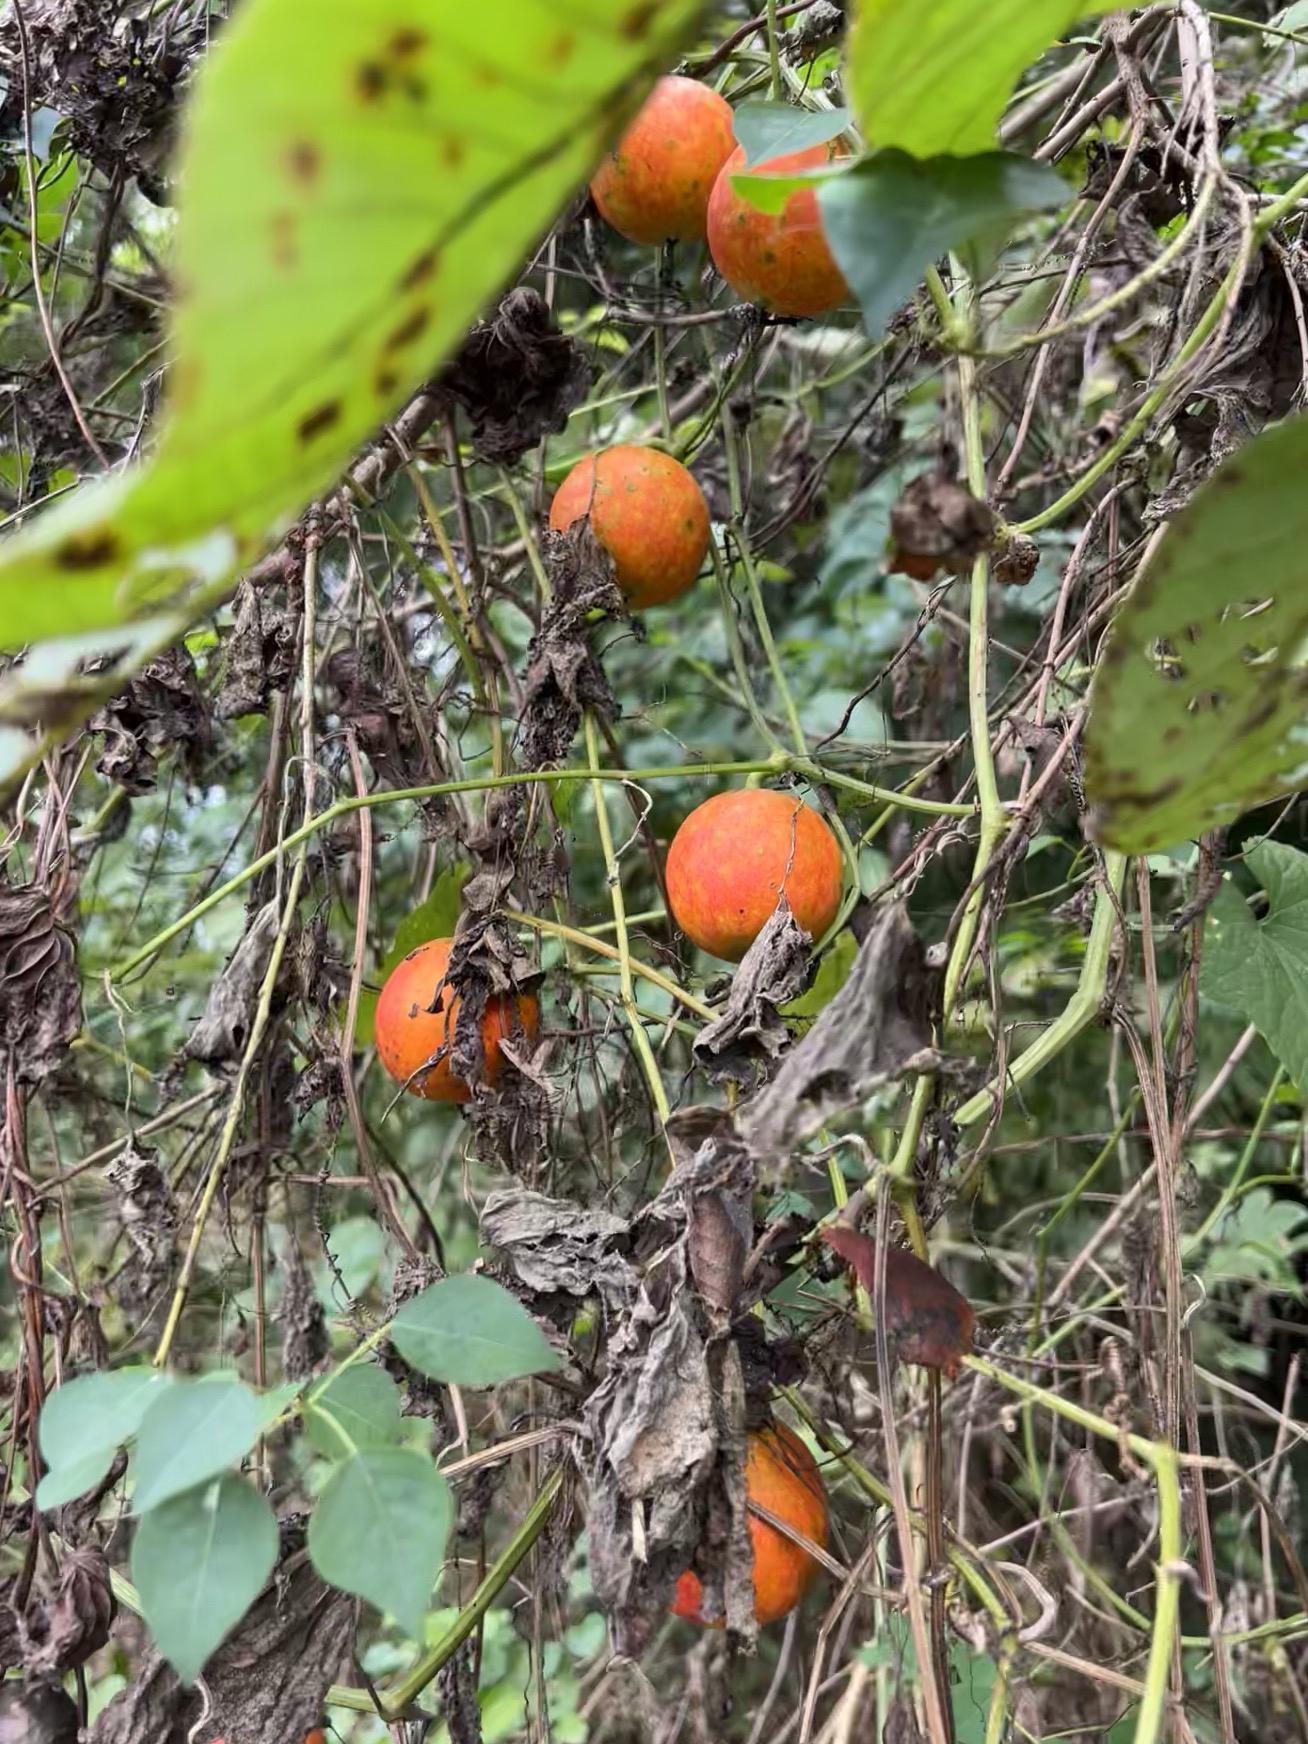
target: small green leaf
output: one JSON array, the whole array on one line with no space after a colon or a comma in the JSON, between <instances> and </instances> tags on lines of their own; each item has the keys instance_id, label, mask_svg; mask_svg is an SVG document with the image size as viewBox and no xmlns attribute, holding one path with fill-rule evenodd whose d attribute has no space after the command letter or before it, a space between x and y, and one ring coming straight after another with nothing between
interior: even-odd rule
<instances>
[{"instance_id":1,"label":"small green leaf","mask_svg":"<svg viewBox=\"0 0 1308 1744\"><path fill-rule=\"evenodd\" d=\"M948 252L1024 212L1059 205L1067 198L1068 188L1053 171L1011 154L997 152L971 157L940 156L920 161L899 150L884 150L862 161L846 174L828 178L817 192L824 229L835 259L860 302L867 332L877 338L893 313L907 301L923 277L926 267Z\"/></svg>"},{"instance_id":2,"label":"small green leaf","mask_svg":"<svg viewBox=\"0 0 1308 1744\"><path fill-rule=\"evenodd\" d=\"M432 1379L470 1387L482 1387L558 1368L559 1359L535 1321L509 1292L489 1279L473 1274L463 1274L436 1282L404 1305L394 1321L391 1340L407 1362Z\"/></svg>"},{"instance_id":3,"label":"small green leaf","mask_svg":"<svg viewBox=\"0 0 1308 1744\"><path fill-rule=\"evenodd\" d=\"M744 150L746 166L750 168L782 155L795 153L836 138L850 127L851 117L847 109L807 110L790 104L750 100L739 105L734 114L735 137Z\"/></svg>"},{"instance_id":4,"label":"small green leaf","mask_svg":"<svg viewBox=\"0 0 1308 1744\"><path fill-rule=\"evenodd\" d=\"M362 1294L378 1275L384 1258L385 1242L380 1228L374 1218L362 1215L344 1219L332 1227L328 1239L328 1249L348 1295L353 1299Z\"/></svg>"},{"instance_id":5,"label":"small green leaf","mask_svg":"<svg viewBox=\"0 0 1308 1744\"><path fill-rule=\"evenodd\" d=\"M92 1489L110 1469L117 1448L134 1437L147 1410L172 1384L171 1377L151 1367L135 1367L74 1377L46 1398L39 1425L40 1450L51 1469L37 1488L37 1505L42 1511L59 1506Z\"/></svg>"},{"instance_id":6,"label":"small green leaf","mask_svg":"<svg viewBox=\"0 0 1308 1744\"><path fill-rule=\"evenodd\" d=\"M448 1485L426 1455L410 1449L374 1447L362 1449L338 1465L314 1508L308 1532L309 1554L318 1573L333 1586L364 1598L377 1609L395 1616L411 1635L420 1637L422 1622L442 1563L454 1509Z\"/></svg>"},{"instance_id":7,"label":"small green leaf","mask_svg":"<svg viewBox=\"0 0 1308 1744\"><path fill-rule=\"evenodd\" d=\"M131 1570L144 1613L157 1645L184 1683L193 1682L210 1656L256 1598L276 1561L279 1540L276 1521L268 1502L247 1483L230 1474L202 1488L191 1490L151 1510L139 1523L132 1548Z\"/></svg>"},{"instance_id":8,"label":"small green leaf","mask_svg":"<svg viewBox=\"0 0 1308 1744\"><path fill-rule=\"evenodd\" d=\"M1157 851L1234 820L1242 811L1302 783L1308 766L1303 649L1308 630L1308 588L1304 583L1304 554L1308 544L1308 418L1299 416L1258 435L1222 464L1175 518L1120 609L1092 685L1086 732L1086 789L1098 839L1129 854Z\"/></svg>"},{"instance_id":9,"label":"small green leaf","mask_svg":"<svg viewBox=\"0 0 1308 1744\"><path fill-rule=\"evenodd\" d=\"M315 1389L306 1402L304 1419L306 1436L319 1451L332 1458L344 1458L363 1446L394 1444L399 1439L401 1423L401 1401L397 1385L376 1363L358 1362L334 1375L321 1390Z\"/></svg>"},{"instance_id":10,"label":"small green leaf","mask_svg":"<svg viewBox=\"0 0 1308 1744\"><path fill-rule=\"evenodd\" d=\"M1285 845L1262 841L1247 852L1246 863L1269 896L1269 912L1262 922L1256 919L1232 882L1224 882L1209 912L1201 964L1200 990L1209 998L1231 1009L1257 1028L1298 1086L1308 1085L1308 855Z\"/></svg>"},{"instance_id":11,"label":"small green leaf","mask_svg":"<svg viewBox=\"0 0 1308 1744\"><path fill-rule=\"evenodd\" d=\"M1308 1208L1275 1197L1269 1188L1259 1187L1246 1194L1221 1223L1201 1267L1205 1278L1214 1281L1240 1279L1254 1283L1266 1283L1287 1292L1299 1293L1294 1256L1308 1244L1302 1232L1308 1221Z\"/></svg>"},{"instance_id":12,"label":"small green leaf","mask_svg":"<svg viewBox=\"0 0 1308 1744\"><path fill-rule=\"evenodd\" d=\"M258 1397L240 1381L224 1376L212 1380L177 1382L152 1404L141 1421L134 1463L133 1507L141 1514L225 1471L248 1452L258 1435L262 1421Z\"/></svg>"},{"instance_id":13,"label":"small green leaf","mask_svg":"<svg viewBox=\"0 0 1308 1744\"><path fill-rule=\"evenodd\" d=\"M1008 97L1022 71L1080 18L1116 9L1120 0L986 0L932 0L926 5L907 4L905 0L863 0L850 34L845 82L869 147L895 146L923 158L946 152L965 155L989 150Z\"/></svg>"},{"instance_id":14,"label":"small green leaf","mask_svg":"<svg viewBox=\"0 0 1308 1744\"><path fill-rule=\"evenodd\" d=\"M840 933L821 959L813 986L793 1000L778 1008L782 1017L810 1019L815 1018L835 996L848 978L858 953L858 942L853 933L847 929Z\"/></svg>"}]
</instances>

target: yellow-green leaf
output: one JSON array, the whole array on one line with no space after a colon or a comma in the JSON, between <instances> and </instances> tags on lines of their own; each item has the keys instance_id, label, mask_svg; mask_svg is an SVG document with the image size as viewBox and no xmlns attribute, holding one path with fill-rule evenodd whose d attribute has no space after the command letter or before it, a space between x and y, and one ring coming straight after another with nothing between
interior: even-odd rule
<instances>
[{"instance_id":1,"label":"yellow-green leaf","mask_svg":"<svg viewBox=\"0 0 1308 1744\"><path fill-rule=\"evenodd\" d=\"M1223 464L1177 516L1119 612L1092 687L1086 737L1086 790L1098 839L1126 852L1153 852L1233 821L1244 810L1302 782L1308 767L1308 669L1302 656L1308 631L1308 590L1304 584L1304 553L1308 538L1308 506L1302 484L1308 465L1308 419L1301 417L1261 434Z\"/></svg>"},{"instance_id":2,"label":"yellow-green leaf","mask_svg":"<svg viewBox=\"0 0 1308 1744\"><path fill-rule=\"evenodd\" d=\"M653 78L671 63L699 0L498 0L492 13L448 0L317 0L308 31L303 0L245 0L201 75L184 134L167 412L157 451L148 466L82 489L8 544L0 568L0 646L108 627L205 583L211 595L254 555L455 346L469 322L507 281Z\"/></svg>"},{"instance_id":3,"label":"yellow-green leaf","mask_svg":"<svg viewBox=\"0 0 1308 1744\"><path fill-rule=\"evenodd\" d=\"M850 36L847 73L849 95L869 148L895 146L917 157L984 152L993 146L999 118L1022 71L1080 18L1117 9L1117 0L925 0L916 6L901 0L863 0Z\"/></svg>"}]
</instances>

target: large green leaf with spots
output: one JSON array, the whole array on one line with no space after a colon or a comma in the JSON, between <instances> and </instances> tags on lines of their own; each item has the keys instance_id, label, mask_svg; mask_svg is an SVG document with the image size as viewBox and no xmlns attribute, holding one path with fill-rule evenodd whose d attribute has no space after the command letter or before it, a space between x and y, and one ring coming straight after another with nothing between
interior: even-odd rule
<instances>
[{"instance_id":1,"label":"large green leaf with spots","mask_svg":"<svg viewBox=\"0 0 1308 1744\"><path fill-rule=\"evenodd\" d=\"M1222 465L1186 505L1140 572L1115 624L1092 688L1086 739L1086 786L1097 838L1128 853L1155 851L1234 820L1241 812L1308 778L1308 586L1305 581L1308 549L1308 419L1301 417L1263 433Z\"/></svg>"},{"instance_id":2,"label":"large green leaf with spots","mask_svg":"<svg viewBox=\"0 0 1308 1744\"><path fill-rule=\"evenodd\" d=\"M984 152L992 148L999 119L1021 72L1079 19L1118 9L1120 0L937 0L907 5L906 0L862 0L849 40L847 90L869 147L897 147L917 157Z\"/></svg>"},{"instance_id":3,"label":"large green leaf with spots","mask_svg":"<svg viewBox=\"0 0 1308 1744\"><path fill-rule=\"evenodd\" d=\"M655 76L673 61L699 0L496 0L490 11L455 0L322 0L245 0L198 82L182 149L168 406L157 450L150 465L84 488L6 546L0 570L0 646L108 627L186 596L201 583L211 596L275 534L284 519L330 482L355 450L451 350L484 304L505 284Z\"/></svg>"}]
</instances>

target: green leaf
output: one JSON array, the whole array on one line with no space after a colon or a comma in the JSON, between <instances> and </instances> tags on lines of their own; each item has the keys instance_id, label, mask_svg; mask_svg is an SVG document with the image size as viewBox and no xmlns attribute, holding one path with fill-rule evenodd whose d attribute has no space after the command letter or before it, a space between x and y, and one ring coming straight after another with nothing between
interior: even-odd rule
<instances>
[{"instance_id":1,"label":"green leaf","mask_svg":"<svg viewBox=\"0 0 1308 1744\"><path fill-rule=\"evenodd\" d=\"M791 104L750 100L741 104L734 112L734 135L744 150L746 166L751 167L779 156L801 151L836 138L850 127L851 117L847 109L807 110Z\"/></svg>"},{"instance_id":2,"label":"green leaf","mask_svg":"<svg viewBox=\"0 0 1308 1744\"><path fill-rule=\"evenodd\" d=\"M193 1683L209 1657L254 1601L277 1560L278 1538L277 1522L267 1501L247 1483L230 1474L202 1488L189 1491L152 1510L139 1522L132 1548L131 1570L145 1617L158 1646L183 1682Z\"/></svg>"},{"instance_id":3,"label":"green leaf","mask_svg":"<svg viewBox=\"0 0 1308 1744\"><path fill-rule=\"evenodd\" d=\"M388 1374L374 1363L359 1362L339 1372L320 1390L314 1390L306 1403L304 1419L306 1436L317 1449L331 1458L344 1458L360 1447L393 1444L400 1438L401 1402L398 1387Z\"/></svg>"},{"instance_id":4,"label":"green leaf","mask_svg":"<svg viewBox=\"0 0 1308 1744\"><path fill-rule=\"evenodd\" d=\"M1308 30L1308 0L1295 0L1295 2L1275 15L1271 21L1278 29L1289 31ZM1276 46L1278 39L1269 37L1263 39L1272 46Z\"/></svg>"},{"instance_id":5,"label":"green leaf","mask_svg":"<svg viewBox=\"0 0 1308 1744\"><path fill-rule=\"evenodd\" d=\"M492 30L478 9L437 0L320 0L306 34L303 0L248 0L205 63L185 121L174 276L178 289L170 339L169 404L159 446L150 465L82 489L8 544L0 575L0 645L110 626L200 585L220 594L293 512L337 475L351 454L457 344L470 321L518 268L523 254L585 177L656 74L666 69L699 10L698 0L570 0L497 0Z\"/></svg>"},{"instance_id":6,"label":"green leaf","mask_svg":"<svg viewBox=\"0 0 1308 1744\"><path fill-rule=\"evenodd\" d=\"M1119 612L1092 686L1086 736L1086 787L1097 838L1127 853L1150 853L1234 820L1242 811L1300 783L1308 767L1303 644L1308 632L1308 588L1304 584L1304 552L1308 544L1308 495L1301 486L1308 469L1308 419L1299 417L1258 435L1221 466L1176 517Z\"/></svg>"},{"instance_id":7,"label":"green leaf","mask_svg":"<svg viewBox=\"0 0 1308 1744\"><path fill-rule=\"evenodd\" d=\"M204 1381L176 1382L150 1406L140 1424L135 1457L133 1507L142 1514L226 1470L247 1453L259 1434L262 1419L258 1397L240 1381L226 1376Z\"/></svg>"},{"instance_id":8,"label":"green leaf","mask_svg":"<svg viewBox=\"0 0 1308 1744\"><path fill-rule=\"evenodd\" d=\"M108 1472L118 1447L133 1438L149 1406L174 1383L168 1375L149 1367L135 1367L77 1376L48 1396L41 1414L39 1429L40 1449L50 1469L37 1488L37 1505L42 1511L65 1504L95 1486Z\"/></svg>"},{"instance_id":9,"label":"green leaf","mask_svg":"<svg viewBox=\"0 0 1308 1744\"><path fill-rule=\"evenodd\" d=\"M1079 18L1116 9L1119 0L987 0L932 0L927 6L906 4L904 0L863 0L849 38L846 86L869 147L895 146L923 158L947 152L963 155L986 151L993 143L998 122L1019 74Z\"/></svg>"},{"instance_id":10,"label":"green leaf","mask_svg":"<svg viewBox=\"0 0 1308 1744\"><path fill-rule=\"evenodd\" d=\"M866 331L877 338L893 313L909 299L931 262L1022 212L1060 205L1069 190L1055 172L1011 154L996 152L970 157L940 156L920 161L899 150L885 150L855 166L849 173L828 179L817 192L825 233L839 267L861 303Z\"/></svg>"},{"instance_id":11,"label":"green leaf","mask_svg":"<svg viewBox=\"0 0 1308 1744\"><path fill-rule=\"evenodd\" d=\"M1259 1187L1246 1194L1221 1223L1202 1267L1205 1278L1215 1282L1231 1278L1271 1284L1288 1292L1299 1292L1293 1256L1308 1244L1301 1232L1308 1221L1308 1209L1284 1199L1276 1199L1269 1188Z\"/></svg>"},{"instance_id":12,"label":"green leaf","mask_svg":"<svg viewBox=\"0 0 1308 1744\"><path fill-rule=\"evenodd\" d=\"M360 1450L338 1466L317 1501L309 1526L308 1545L313 1564L325 1581L396 1617L411 1635L420 1637L423 1618L442 1562L454 1511L448 1484L424 1454L410 1449L374 1447Z\"/></svg>"},{"instance_id":13,"label":"green leaf","mask_svg":"<svg viewBox=\"0 0 1308 1744\"><path fill-rule=\"evenodd\" d=\"M1267 892L1270 906L1266 919L1257 921L1231 881L1224 882L1209 912L1201 966L1201 991L1208 997L1232 1009L1257 1028L1298 1086L1308 1085L1308 855L1283 845L1262 841L1248 852L1245 862Z\"/></svg>"},{"instance_id":14,"label":"green leaf","mask_svg":"<svg viewBox=\"0 0 1308 1744\"><path fill-rule=\"evenodd\" d=\"M359 1297L378 1276L384 1258L385 1244L381 1229L374 1218L364 1215L344 1219L333 1226L328 1237L328 1248L349 1298ZM334 1284L334 1279L329 1279L329 1287Z\"/></svg>"},{"instance_id":15,"label":"green leaf","mask_svg":"<svg viewBox=\"0 0 1308 1744\"><path fill-rule=\"evenodd\" d=\"M838 935L820 961L813 987L778 1009L782 1017L810 1019L815 1018L835 996L848 978L858 953L858 942L853 933L847 929Z\"/></svg>"},{"instance_id":16,"label":"green leaf","mask_svg":"<svg viewBox=\"0 0 1308 1744\"><path fill-rule=\"evenodd\" d=\"M433 939L452 936L461 912L461 892L472 870L470 863L457 862L438 875L429 896L400 922L391 948L376 972L375 979L381 984L410 951ZM365 989L361 996L355 1031L355 1047L360 1048L370 1047L374 1039L375 1012L378 994Z\"/></svg>"},{"instance_id":17,"label":"green leaf","mask_svg":"<svg viewBox=\"0 0 1308 1744\"><path fill-rule=\"evenodd\" d=\"M470 1387L482 1387L558 1368L559 1359L537 1324L509 1292L491 1280L469 1272L437 1282L403 1305L392 1326L392 1342L406 1361L426 1375L437 1380Z\"/></svg>"}]
</instances>

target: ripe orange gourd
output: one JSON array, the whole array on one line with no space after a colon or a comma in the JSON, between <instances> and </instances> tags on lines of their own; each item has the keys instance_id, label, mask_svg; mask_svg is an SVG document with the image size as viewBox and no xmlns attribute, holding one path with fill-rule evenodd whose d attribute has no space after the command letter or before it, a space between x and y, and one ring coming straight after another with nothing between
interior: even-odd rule
<instances>
[{"instance_id":1,"label":"ripe orange gourd","mask_svg":"<svg viewBox=\"0 0 1308 1744\"><path fill-rule=\"evenodd\" d=\"M451 1070L448 1051L453 1042L459 998L445 982L452 941L439 938L415 948L391 972L377 1000L374 1031L378 1055L385 1070L411 1094L433 1101L460 1103L470 1100L472 1088ZM495 1086L502 1068L500 1040L517 1032L534 1042L539 1030L539 1006L534 996L523 994L512 1000L503 996L490 998L481 1021L485 1083Z\"/></svg>"},{"instance_id":2,"label":"ripe orange gourd","mask_svg":"<svg viewBox=\"0 0 1308 1744\"><path fill-rule=\"evenodd\" d=\"M708 200L718 173L735 146L731 106L716 92L692 79L669 75L657 81L649 98L591 181L591 193L604 219L632 243L655 244L668 240L704 240Z\"/></svg>"},{"instance_id":3,"label":"ripe orange gourd","mask_svg":"<svg viewBox=\"0 0 1308 1744\"><path fill-rule=\"evenodd\" d=\"M815 1462L805 1443L785 1425L777 1423L749 1435L746 1465L746 1495L824 1550L828 1542L829 1522L825 1488ZM808 1553L761 1518L750 1515L749 1526L753 1552L753 1578L756 1619L762 1626L779 1620L797 1605L819 1572L819 1564ZM672 1608L675 1615L703 1625L701 1581L691 1569L680 1576ZM721 1620L706 1625L721 1628Z\"/></svg>"},{"instance_id":4,"label":"ripe orange gourd","mask_svg":"<svg viewBox=\"0 0 1308 1744\"><path fill-rule=\"evenodd\" d=\"M796 795L775 790L746 788L715 795L691 812L678 829L666 856L666 888L675 922L701 950L728 961L739 961L772 915L783 887L797 923L815 939L834 921L841 901L843 878L839 845L825 821Z\"/></svg>"},{"instance_id":5,"label":"ripe orange gourd","mask_svg":"<svg viewBox=\"0 0 1308 1744\"><path fill-rule=\"evenodd\" d=\"M815 192L804 188L791 194L780 213L764 213L735 190L731 178L745 169L745 153L741 147L725 162L710 196L707 224L709 245L717 270L742 300L759 303L777 315L804 317L829 312L850 299L850 291L827 243ZM833 144L820 144L800 151L781 155L754 168L771 175L793 174L825 164L837 151Z\"/></svg>"},{"instance_id":6,"label":"ripe orange gourd","mask_svg":"<svg viewBox=\"0 0 1308 1744\"><path fill-rule=\"evenodd\" d=\"M655 449L619 444L584 458L573 467L553 498L549 518L552 529L562 532L588 513L593 534L614 560L617 584L635 610L671 601L693 584L705 559L710 531L709 511L701 489L689 471L676 459Z\"/></svg>"}]
</instances>

